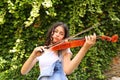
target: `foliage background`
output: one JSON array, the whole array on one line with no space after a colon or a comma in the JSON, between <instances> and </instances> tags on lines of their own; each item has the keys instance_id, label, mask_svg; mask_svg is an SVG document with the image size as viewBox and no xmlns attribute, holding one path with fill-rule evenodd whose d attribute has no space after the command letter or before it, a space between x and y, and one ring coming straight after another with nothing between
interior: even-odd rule
<instances>
[{"instance_id":1,"label":"foliage background","mask_svg":"<svg viewBox=\"0 0 120 80\"><path fill-rule=\"evenodd\" d=\"M29 56L32 51L36 46L43 45L46 37L45 33L46 34L47 30L53 22L59 21L63 21L64 22L68 25L70 30L70 34L73 35L83 30L92 26L97 23L99 23L102 25L95 25L96 28L88 32L81 35L79 36L83 36L93 34L94 32L98 35L106 35L111 36L114 34L118 34L120 37L120 8L119 3L120 5L120 0L105 0L107 1L101 0L0 0L0 73L0 79L3 80L36 80L39 75L39 70L37 65L26 75L24 75L24 76L20 74L20 70L22 66L25 61ZM109 69L109 65L113 57L118 54L118 51L120 51L120 39L117 43L105 42L107 41L98 40L95 46L91 48L84 58L79 66L72 74L68 76L69 80L104 80L108 77L104 76L104 72ZM80 48L80 47L72 49L74 56Z\"/></svg>"}]
</instances>

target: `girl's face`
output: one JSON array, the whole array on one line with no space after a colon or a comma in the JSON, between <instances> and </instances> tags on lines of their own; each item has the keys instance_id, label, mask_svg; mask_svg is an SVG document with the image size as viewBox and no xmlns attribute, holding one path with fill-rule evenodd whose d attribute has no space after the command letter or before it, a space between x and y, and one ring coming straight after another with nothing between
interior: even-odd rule
<instances>
[{"instance_id":1,"label":"girl's face","mask_svg":"<svg viewBox=\"0 0 120 80\"><path fill-rule=\"evenodd\" d=\"M53 43L57 42L63 39L65 35L64 28L60 26L56 27L53 33L52 39L53 37Z\"/></svg>"}]
</instances>

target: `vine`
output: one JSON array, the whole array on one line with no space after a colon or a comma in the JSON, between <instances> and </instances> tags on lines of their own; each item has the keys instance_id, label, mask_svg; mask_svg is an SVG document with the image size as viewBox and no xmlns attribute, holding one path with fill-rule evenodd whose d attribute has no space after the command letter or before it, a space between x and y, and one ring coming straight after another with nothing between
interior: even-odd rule
<instances>
[{"instance_id":1,"label":"vine","mask_svg":"<svg viewBox=\"0 0 120 80\"><path fill-rule=\"evenodd\" d=\"M79 36L84 36L93 34L94 32L98 35L107 35L111 36L114 34L118 34L119 37L120 35L120 26L119 28L120 22L120 7L119 5L120 1L118 0L113 1L109 0L106 1L98 0L49 0L3 0L0 4L0 36L0 68L1 73L0 74L0 78L3 80L13 79L24 80L36 80L39 74L38 65L35 66L27 75L23 76L21 75L20 70L22 66L25 61L29 56L34 48L35 47L41 45L43 45L45 40L47 29L50 27L51 23L58 21L62 21L69 25L68 26L70 30L70 35L73 35L85 29L90 27L96 23L98 23L105 22L96 28L88 32L81 35ZM109 69L109 65L112 59L120 50L120 40L116 43L111 43L99 40L98 40L95 46L92 47L88 52L77 69L70 75L68 76L69 80L105 80L107 77L103 74L106 69ZM78 51L81 47L76 48L72 49L73 55L74 57Z\"/></svg>"}]
</instances>

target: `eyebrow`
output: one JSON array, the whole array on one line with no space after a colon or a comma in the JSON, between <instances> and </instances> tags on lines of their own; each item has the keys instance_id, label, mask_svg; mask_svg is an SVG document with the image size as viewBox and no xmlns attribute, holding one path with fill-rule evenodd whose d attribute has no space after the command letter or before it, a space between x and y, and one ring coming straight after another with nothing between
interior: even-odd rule
<instances>
[{"instance_id":1,"label":"eyebrow","mask_svg":"<svg viewBox=\"0 0 120 80\"><path fill-rule=\"evenodd\" d=\"M60 33L66 33L64 31L60 31ZM58 31L60 30L56 28L55 31L57 30Z\"/></svg>"}]
</instances>

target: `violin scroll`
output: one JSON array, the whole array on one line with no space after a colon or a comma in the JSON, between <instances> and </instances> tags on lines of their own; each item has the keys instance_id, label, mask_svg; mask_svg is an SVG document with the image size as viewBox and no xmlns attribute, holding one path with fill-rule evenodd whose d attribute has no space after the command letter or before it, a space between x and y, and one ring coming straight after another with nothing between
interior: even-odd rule
<instances>
[{"instance_id":1,"label":"violin scroll","mask_svg":"<svg viewBox=\"0 0 120 80\"><path fill-rule=\"evenodd\" d=\"M118 36L117 34L116 34L112 36L112 40L110 41L114 42L117 42L119 37Z\"/></svg>"},{"instance_id":2,"label":"violin scroll","mask_svg":"<svg viewBox=\"0 0 120 80\"><path fill-rule=\"evenodd\" d=\"M118 35L116 34L111 37L107 36L100 36L101 39L104 40L112 42L117 42L118 40Z\"/></svg>"}]
</instances>

